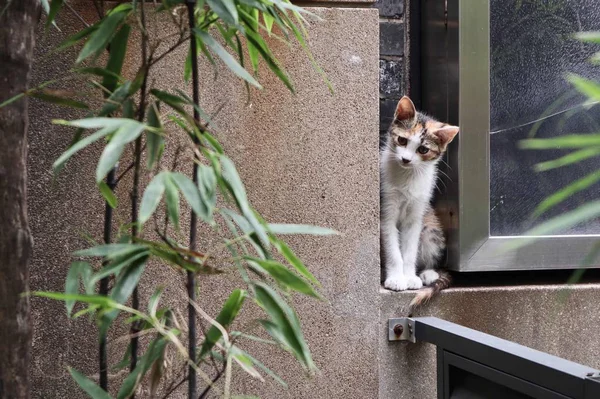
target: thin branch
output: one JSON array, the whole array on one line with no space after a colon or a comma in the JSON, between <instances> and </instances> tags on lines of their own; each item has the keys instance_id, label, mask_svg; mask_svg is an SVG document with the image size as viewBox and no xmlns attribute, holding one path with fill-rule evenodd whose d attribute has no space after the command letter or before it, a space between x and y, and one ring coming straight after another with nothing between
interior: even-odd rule
<instances>
[{"instance_id":1,"label":"thin branch","mask_svg":"<svg viewBox=\"0 0 600 399\"><path fill-rule=\"evenodd\" d=\"M72 13L73 14L87 27L91 26L83 19L83 18L69 3L65 1L65 5Z\"/></svg>"},{"instance_id":2,"label":"thin branch","mask_svg":"<svg viewBox=\"0 0 600 399\"><path fill-rule=\"evenodd\" d=\"M155 58L153 58L149 64L149 66L153 66L154 65L163 59L163 58L171 53L183 44L190 39L190 36L185 36L177 41L177 42L158 56Z\"/></svg>"}]
</instances>

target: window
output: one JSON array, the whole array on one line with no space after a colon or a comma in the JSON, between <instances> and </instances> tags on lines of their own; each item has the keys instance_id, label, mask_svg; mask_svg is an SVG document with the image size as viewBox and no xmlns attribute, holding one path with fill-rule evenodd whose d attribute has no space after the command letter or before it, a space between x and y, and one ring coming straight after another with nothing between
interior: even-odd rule
<instances>
[{"instance_id":1,"label":"window","mask_svg":"<svg viewBox=\"0 0 600 399\"><path fill-rule=\"evenodd\" d=\"M561 151L527 151L518 148L518 142L532 134L538 137L553 137L561 134L599 132L600 114L597 108L580 106L583 101L565 80L568 71L592 78L600 77L600 68L587 61L597 49L572 39L572 33L589 30L600 30L600 11L595 0L532 1L504 0L447 0L422 3L422 106L424 110L461 127L459 138L448 151L443 186L448 187L435 204L449 229L448 268L464 271L577 268L585 255L600 239L600 221L591 222L552 236L539 237L532 245L512 251L506 250L506 243L522 240L529 228L551 217L572 209L598 195L598 186L582 192L534 220L531 215L541 201L556 190L598 168L593 159L569 167L536 173L533 165L564 155Z\"/></svg>"}]
</instances>

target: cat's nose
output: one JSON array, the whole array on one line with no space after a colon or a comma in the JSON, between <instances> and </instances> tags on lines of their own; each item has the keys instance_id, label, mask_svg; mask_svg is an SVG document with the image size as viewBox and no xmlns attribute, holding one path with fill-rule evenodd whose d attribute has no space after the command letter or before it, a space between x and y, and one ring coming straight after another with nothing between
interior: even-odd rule
<instances>
[{"instance_id":1,"label":"cat's nose","mask_svg":"<svg viewBox=\"0 0 600 399\"><path fill-rule=\"evenodd\" d=\"M402 158L402 162L405 164L407 164L411 162L411 161L410 159Z\"/></svg>"}]
</instances>

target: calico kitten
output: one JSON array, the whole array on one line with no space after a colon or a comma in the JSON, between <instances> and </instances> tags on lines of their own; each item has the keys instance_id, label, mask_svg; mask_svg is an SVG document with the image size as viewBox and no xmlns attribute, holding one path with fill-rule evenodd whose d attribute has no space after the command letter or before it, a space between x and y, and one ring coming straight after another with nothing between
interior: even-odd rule
<instances>
[{"instance_id":1,"label":"calico kitten","mask_svg":"<svg viewBox=\"0 0 600 399\"><path fill-rule=\"evenodd\" d=\"M381 220L381 237L385 268L384 287L391 290L400 291L408 289L419 289L424 285L429 287L419 292L411 305L413 307L425 302L438 292L449 285L448 274L434 270L443 254L445 242L441 225L430 204L437 177L438 163L449 144L458 132L458 127L447 125L416 111L415 107L411 100L405 96L398 103L394 118L388 132L387 141L381 152L381 193L382 197Z\"/></svg>"}]
</instances>

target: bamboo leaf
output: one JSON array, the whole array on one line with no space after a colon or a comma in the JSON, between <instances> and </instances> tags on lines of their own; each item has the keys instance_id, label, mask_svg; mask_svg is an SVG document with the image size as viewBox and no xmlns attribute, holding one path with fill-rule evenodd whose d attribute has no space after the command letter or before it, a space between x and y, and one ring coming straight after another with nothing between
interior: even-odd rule
<instances>
[{"instance_id":1,"label":"bamboo leaf","mask_svg":"<svg viewBox=\"0 0 600 399\"><path fill-rule=\"evenodd\" d=\"M303 263L287 245L284 241L272 237L272 243L277 249L285 258L299 273L310 281L319 286L318 280L314 276L306 267Z\"/></svg>"},{"instance_id":2,"label":"bamboo leaf","mask_svg":"<svg viewBox=\"0 0 600 399\"><path fill-rule=\"evenodd\" d=\"M52 0L49 10L47 12L47 18L45 27L48 28L50 24L52 24L56 26L55 21L56 16L62 7L64 2L64 0ZM43 0L45 1L47 5L47 0Z\"/></svg>"},{"instance_id":3,"label":"bamboo leaf","mask_svg":"<svg viewBox=\"0 0 600 399\"><path fill-rule=\"evenodd\" d=\"M207 3L211 10L215 12L220 18L228 24L232 25L236 25L238 22L238 13L235 4L232 0L207 0Z\"/></svg>"},{"instance_id":4,"label":"bamboo leaf","mask_svg":"<svg viewBox=\"0 0 600 399\"><path fill-rule=\"evenodd\" d=\"M293 235L297 234L308 235L317 235L321 236L326 235L340 235L340 233L332 229L309 225L297 224L268 224L268 229L271 233L275 234L284 235L292 234Z\"/></svg>"},{"instance_id":5,"label":"bamboo leaf","mask_svg":"<svg viewBox=\"0 0 600 399\"><path fill-rule=\"evenodd\" d=\"M60 292L54 292L36 291L31 293L31 295L41 297L57 300L65 301L72 300L76 302L80 302L99 306L107 309L116 307L118 304L111 299L107 297L102 295L82 294L68 294Z\"/></svg>"},{"instance_id":6,"label":"bamboo leaf","mask_svg":"<svg viewBox=\"0 0 600 399\"><path fill-rule=\"evenodd\" d=\"M113 72L112 72L107 69L99 67L85 67L81 68L76 68L72 70L77 73L95 75L104 78L114 78L118 82L123 80L122 76Z\"/></svg>"},{"instance_id":7,"label":"bamboo leaf","mask_svg":"<svg viewBox=\"0 0 600 399\"><path fill-rule=\"evenodd\" d=\"M587 188L600 181L600 169L586 176L575 181L549 196L540 203L534 212L534 216L536 217L575 194Z\"/></svg>"},{"instance_id":8,"label":"bamboo leaf","mask_svg":"<svg viewBox=\"0 0 600 399\"><path fill-rule=\"evenodd\" d=\"M247 295L245 290L237 289L232 292L222 308L216 320L223 328L227 329L233 322L239 313ZM200 358L201 358L211 351L215 344L221 339L222 335L220 329L213 325L206 334L205 339L200 351Z\"/></svg>"},{"instance_id":9,"label":"bamboo leaf","mask_svg":"<svg viewBox=\"0 0 600 399\"><path fill-rule=\"evenodd\" d=\"M148 312L152 317L156 317L156 313L158 308L158 304L160 300L160 298L164 290L164 287L158 287L150 299L148 303Z\"/></svg>"},{"instance_id":10,"label":"bamboo leaf","mask_svg":"<svg viewBox=\"0 0 600 399\"><path fill-rule=\"evenodd\" d=\"M134 252L148 248L144 245L125 243L115 243L111 244L103 244L90 248L82 250L76 251L73 256L84 257L106 257L110 259L115 257L115 253L118 256L122 256L130 252Z\"/></svg>"},{"instance_id":11,"label":"bamboo leaf","mask_svg":"<svg viewBox=\"0 0 600 399\"><path fill-rule=\"evenodd\" d=\"M124 11L122 12L118 11L114 12L116 9L99 22L97 29L93 31L80 53L76 61L77 65L92 55L96 55L103 51L111 40L120 24L124 21L128 13Z\"/></svg>"},{"instance_id":12,"label":"bamboo leaf","mask_svg":"<svg viewBox=\"0 0 600 399\"><path fill-rule=\"evenodd\" d=\"M74 369L69 367L68 369L70 374L79 386L81 388L93 399L111 399L111 396L105 391L84 375Z\"/></svg>"},{"instance_id":13,"label":"bamboo leaf","mask_svg":"<svg viewBox=\"0 0 600 399\"><path fill-rule=\"evenodd\" d=\"M290 271L285 266L274 260L266 260L248 257L245 258L251 268L260 273L266 272L276 281L288 288L301 293L321 299L321 297L308 283Z\"/></svg>"},{"instance_id":14,"label":"bamboo leaf","mask_svg":"<svg viewBox=\"0 0 600 399\"><path fill-rule=\"evenodd\" d=\"M86 129L91 128L101 128L97 132L77 141L70 147L54 162L53 167L55 174L59 172L67 161L76 153L96 141L114 132L122 122L122 120L118 118L89 118L70 122L66 121L54 121L54 123L62 124Z\"/></svg>"},{"instance_id":15,"label":"bamboo leaf","mask_svg":"<svg viewBox=\"0 0 600 399\"><path fill-rule=\"evenodd\" d=\"M244 186L232 161L224 155L220 155L220 159L223 170L223 177L231 187L231 191L241 211L265 246L269 247L269 241L266 231L257 218L249 204Z\"/></svg>"},{"instance_id":16,"label":"bamboo leaf","mask_svg":"<svg viewBox=\"0 0 600 399\"><path fill-rule=\"evenodd\" d=\"M586 159L600 155L600 146L596 147L584 148L554 160L539 163L534 166L535 170L539 172L545 171L568 165L582 161Z\"/></svg>"},{"instance_id":17,"label":"bamboo leaf","mask_svg":"<svg viewBox=\"0 0 600 399\"><path fill-rule=\"evenodd\" d=\"M309 370L314 370L315 368L310 352L302 334L297 318L293 311L275 291L264 283L256 282L254 284L255 298L257 302L266 312L270 317L272 321L265 323L261 323L270 335L291 350L298 360Z\"/></svg>"},{"instance_id":18,"label":"bamboo leaf","mask_svg":"<svg viewBox=\"0 0 600 399\"><path fill-rule=\"evenodd\" d=\"M135 393L137 387L151 366L157 361L162 358L167 342L166 338L159 337L151 342L147 350L138 363L133 372L131 372L123 382L117 396L117 399L126 399L132 397Z\"/></svg>"},{"instance_id":19,"label":"bamboo leaf","mask_svg":"<svg viewBox=\"0 0 600 399\"><path fill-rule=\"evenodd\" d=\"M118 129L111 138L109 142L106 146L99 160L96 172L96 180L98 184L100 182L105 178L108 173L116 164L120 158L125 148L125 145L135 140L139 137L146 127L147 126L134 120L127 119Z\"/></svg>"},{"instance_id":20,"label":"bamboo leaf","mask_svg":"<svg viewBox=\"0 0 600 399\"><path fill-rule=\"evenodd\" d=\"M166 172L161 172L153 178L153 179L149 184L144 192L141 203L140 208L139 222L142 226L149 219L156 209L162 197L166 187L165 182Z\"/></svg>"},{"instance_id":21,"label":"bamboo leaf","mask_svg":"<svg viewBox=\"0 0 600 399\"><path fill-rule=\"evenodd\" d=\"M249 83L262 90L262 86L251 76L249 72L240 65L232 55L228 53L224 47L211 36L207 33L198 29L194 29L194 34L196 35L219 57L232 72Z\"/></svg>"},{"instance_id":22,"label":"bamboo leaf","mask_svg":"<svg viewBox=\"0 0 600 399\"><path fill-rule=\"evenodd\" d=\"M121 72L127 49L127 45L131 29L130 24L123 24L110 43L110 47L109 58L107 63L106 70L117 76L121 75ZM102 85L111 92L114 91L119 80L114 75L106 75L103 80Z\"/></svg>"},{"instance_id":23,"label":"bamboo leaf","mask_svg":"<svg viewBox=\"0 0 600 399\"><path fill-rule=\"evenodd\" d=\"M138 260L149 255L149 251L145 248L140 250L130 252L113 260L95 274L92 278L92 284L96 285L95 284L102 279L111 275L117 275L126 267Z\"/></svg>"},{"instance_id":24,"label":"bamboo leaf","mask_svg":"<svg viewBox=\"0 0 600 399\"><path fill-rule=\"evenodd\" d=\"M94 32L98 29L99 23L96 23L85 28L79 31L62 42L53 52L57 52L65 49L71 47Z\"/></svg>"},{"instance_id":25,"label":"bamboo leaf","mask_svg":"<svg viewBox=\"0 0 600 399\"><path fill-rule=\"evenodd\" d=\"M586 96L591 100L600 101L600 85L593 81L579 76L574 74L568 74L567 79L578 91Z\"/></svg>"},{"instance_id":26,"label":"bamboo leaf","mask_svg":"<svg viewBox=\"0 0 600 399\"><path fill-rule=\"evenodd\" d=\"M167 208L167 214L177 230L179 229L179 196L177 187L172 179L168 173L164 179L165 185L165 200Z\"/></svg>"},{"instance_id":27,"label":"bamboo leaf","mask_svg":"<svg viewBox=\"0 0 600 399\"><path fill-rule=\"evenodd\" d=\"M69 98L63 96L61 91L57 90L47 89L43 89L41 90L36 90L29 93L29 96L54 104L73 108L84 109L89 109L88 105L80 101Z\"/></svg>"},{"instance_id":28,"label":"bamboo leaf","mask_svg":"<svg viewBox=\"0 0 600 399\"><path fill-rule=\"evenodd\" d=\"M90 275L91 271L91 267L88 262L76 261L78 262L73 262L71 266L67 275L65 286L65 294L78 294L80 286L80 276ZM67 311L68 316L70 316L76 300L68 299L70 300L65 300L65 304Z\"/></svg>"},{"instance_id":29,"label":"bamboo leaf","mask_svg":"<svg viewBox=\"0 0 600 399\"><path fill-rule=\"evenodd\" d=\"M591 31L589 32L579 32L574 35L575 38L581 41L593 43L600 44L600 32L596 31Z\"/></svg>"},{"instance_id":30,"label":"bamboo leaf","mask_svg":"<svg viewBox=\"0 0 600 399\"><path fill-rule=\"evenodd\" d=\"M107 203L112 209L116 208L118 204L118 200L112 189L103 181L101 181L98 185L100 191L103 197Z\"/></svg>"},{"instance_id":31,"label":"bamboo leaf","mask_svg":"<svg viewBox=\"0 0 600 399\"><path fill-rule=\"evenodd\" d=\"M147 155L147 169L152 170L160 158L160 155L164 147L164 137L160 134L153 131L148 131L146 135ZM147 114L148 125L155 128L160 131L164 130L159 115L159 102L157 101L149 107Z\"/></svg>"},{"instance_id":32,"label":"bamboo leaf","mask_svg":"<svg viewBox=\"0 0 600 399\"><path fill-rule=\"evenodd\" d=\"M566 135L553 138L542 139L537 138L521 140L519 143L519 148L526 149L557 149L580 148L592 146L600 146L600 134L575 134L571 135Z\"/></svg>"},{"instance_id":33,"label":"bamboo leaf","mask_svg":"<svg viewBox=\"0 0 600 399\"><path fill-rule=\"evenodd\" d=\"M203 201L198 187L194 183L193 181L186 176L180 173L171 173L170 176L181 191L184 197L192 209L198 216L207 223L212 221L212 214L208 211L207 206Z\"/></svg>"}]
</instances>

